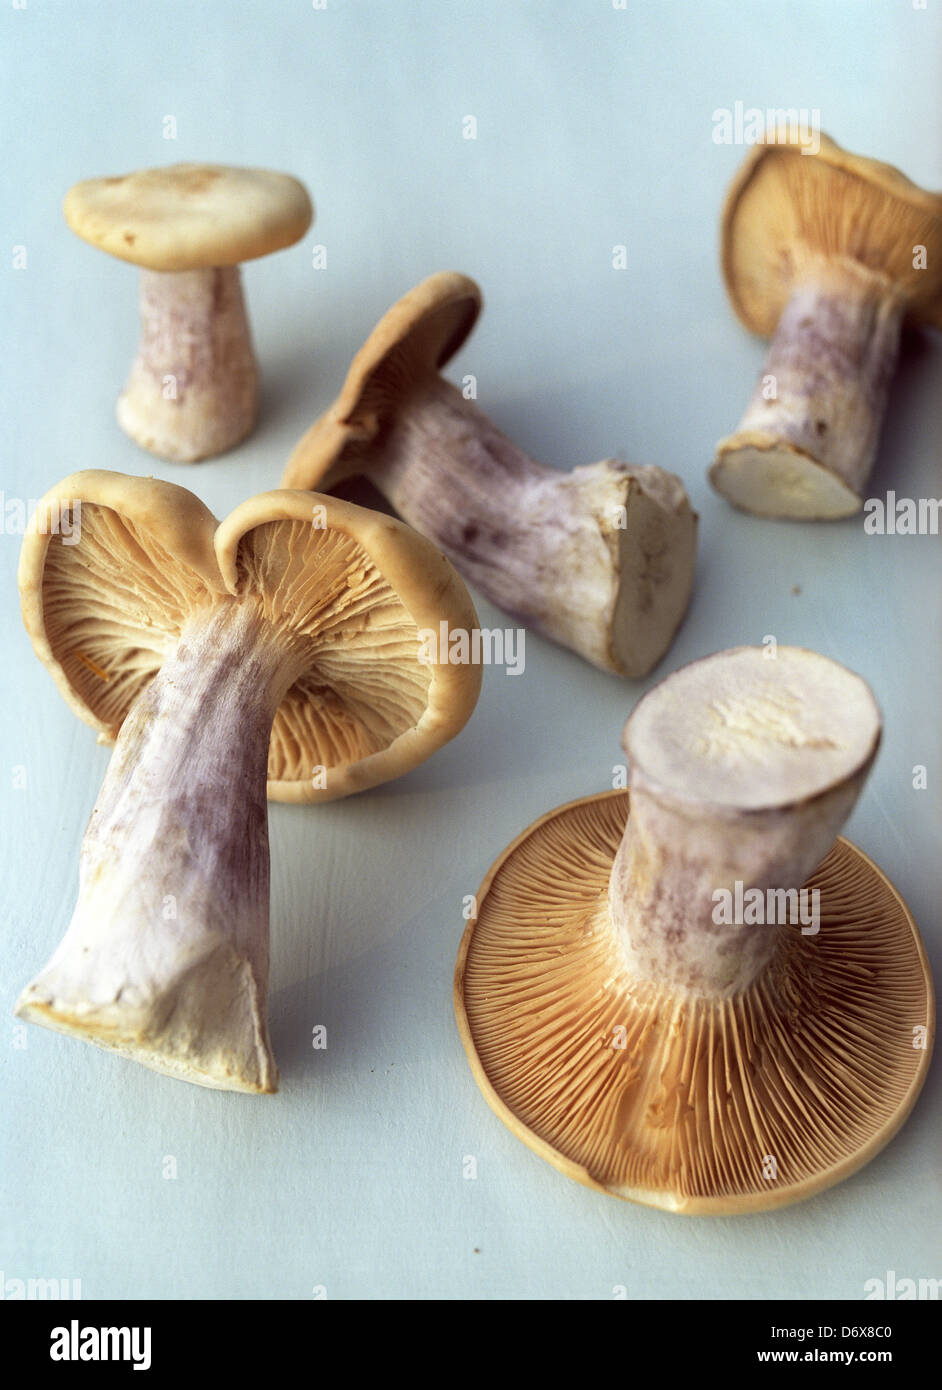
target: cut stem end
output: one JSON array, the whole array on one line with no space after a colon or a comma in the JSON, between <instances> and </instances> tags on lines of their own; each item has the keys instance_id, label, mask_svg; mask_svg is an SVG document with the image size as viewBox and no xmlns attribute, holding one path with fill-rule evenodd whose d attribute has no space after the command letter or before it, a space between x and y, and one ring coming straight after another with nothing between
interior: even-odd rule
<instances>
[{"instance_id":1,"label":"cut stem end","mask_svg":"<svg viewBox=\"0 0 942 1390\"><path fill-rule=\"evenodd\" d=\"M755 514L792 519L838 519L858 512L875 458L890 385L896 366L905 300L885 281L853 263L817 265L793 292L781 316L758 383L736 432L718 445L709 480L734 505Z\"/></svg>"}]
</instances>

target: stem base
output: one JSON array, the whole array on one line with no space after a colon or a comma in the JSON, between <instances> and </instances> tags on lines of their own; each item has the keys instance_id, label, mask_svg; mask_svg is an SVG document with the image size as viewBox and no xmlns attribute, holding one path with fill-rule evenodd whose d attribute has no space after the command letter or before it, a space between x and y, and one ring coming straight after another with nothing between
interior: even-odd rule
<instances>
[{"instance_id":1,"label":"stem base","mask_svg":"<svg viewBox=\"0 0 942 1390\"><path fill-rule=\"evenodd\" d=\"M151 1068L202 1085L253 1092L277 1090L277 1073L267 1031L269 876L266 781L269 740L275 711L296 672L295 660L253 603L226 599L192 618L157 674L136 699L122 725L81 849L79 897L68 930L47 966L23 994L16 1009L21 1016L125 1054Z\"/></svg>"}]
</instances>

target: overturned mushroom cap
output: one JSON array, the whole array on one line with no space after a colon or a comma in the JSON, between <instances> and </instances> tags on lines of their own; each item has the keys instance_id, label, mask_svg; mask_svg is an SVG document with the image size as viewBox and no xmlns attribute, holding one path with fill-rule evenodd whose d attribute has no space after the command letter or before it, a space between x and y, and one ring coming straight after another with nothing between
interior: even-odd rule
<instances>
[{"instance_id":1,"label":"overturned mushroom cap","mask_svg":"<svg viewBox=\"0 0 942 1390\"><path fill-rule=\"evenodd\" d=\"M729 191L723 212L721 236L723 273L735 313L751 332L771 338L792 290L811 264L823 257L855 262L891 282L906 299L908 312L915 321L942 327L942 196L921 189L893 166L846 151L822 133L817 153L782 129L752 148ZM916 247L926 246L927 256L924 270L913 265Z\"/></svg>"},{"instance_id":2,"label":"overturned mushroom cap","mask_svg":"<svg viewBox=\"0 0 942 1390\"><path fill-rule=\"evenodd\" d=\"M81 238L113 256L151 270L167 272L236 265L292 245L304 235L314 217L310 198L304 186L292 176L267 170L207 164L186 163L144 170L126 175L85 180L71 187L62 205L68 225Z\"/></svg>"},{"instance_id":3,"label":"overturned mushroom cap","mask_svg":"<svg viewBox=\"0 0 942 1390\"><path fill-rule=\"evenodd\" d=\"M316 421L296 447L283 476L283 486L328 490L358 472L369 450L380 436L388 415L392 414L411 387L427 381L456 354L471 332L481 312L482 294L476 282L457 272L437 272L409 291L389 309L352 361L340 394L328 411Z\"/></svg>"},{"instance_id":4,"label":"overturned mushroom cap","mask_svg":"<svg viewBox=\"0 0 942 1390\"><path fill-rule=\"evenodd\" d=\"M646 696L626 728L633 787L572 802L535 821L499 858L484 879L462 942L455 978L457 1024L476 1080L495 1113L531 1148L572 1178L614 1196L685 1214L729 1214L773 1208L808 1197L857 1171L895 1135L914 1104L928 1070L934 1032L934 993L924 948L905 902L869 857L840 837L803 886L821 897L816 931L792 924L717 927L709 905L696 904L702 882L732 883L760 845L773 866L764 884L790 885L775 873L830 842L826 825L845 816L875 751L879 727L865 686L851 675L842 693L858 704L846 714L852 737L840 748L841 709L806 722L780 687L766 703L737 702L734 682L724 707L695 711L705 660L673 676L694 717ZM761 750L754 782L743 775L752 743ZM795 660L791 677L815 679L814 662ZM670 728L666 747L651 723L664 715ZM634 857L624 856L638 820ZM685 777L683 759L699 768Z\"/></svg>"},{"instance_id":5,"label":"overturned mushroom cap","mask_svg":"<svg viewBox=\"0 0 942 1390\"><path fill-rule=\"evenodd\" d=\"M34 647L77 716L99 731L100 741L113 742L130 707L176 645L187 621L229 596L253 599L303 668L276 711L269 750L268 795L277 801L329 801L380 783L413 768L460 730L474 707L481 681L480 667L429 661L420 632L445 622L469 632L477 623L473 608L459 577L429 542L395 520L332 498L285 490L262 494L239 506L221 525L191 493L171 484L102 471L85 471L65 479L44 498L22 549L19 578L24 621Z\"/></svg>"}]
</instances>

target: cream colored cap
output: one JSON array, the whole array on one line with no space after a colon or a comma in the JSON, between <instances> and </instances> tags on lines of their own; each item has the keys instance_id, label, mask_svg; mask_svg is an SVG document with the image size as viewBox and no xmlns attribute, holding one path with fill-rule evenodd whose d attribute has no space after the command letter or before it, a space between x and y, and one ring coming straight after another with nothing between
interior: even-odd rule
<instances>
[{"instance_id":1,"label":"cream colored cap","mask_svg":"<svg viewBox=\"0 0 942 1390\"><path fill-rule=\"evenodd\" d=\"M845 151L821 132L814 146L778 129L752 148L731 185L724 207L721 232L723 274L735 313L750 331L771 338L786 301L812 261L822 258L857 263L886 278L906 300L908 314L916 321L942 327L942 195L921 189L893 166ZM926 266L913 252L919 245L927 248Z\"/></svg>"},{"instance_id":2,"label":"cream colored cap","mask_svg":"<svg viewBox=\"0 0 942 1390\"><path fill-rule=\"evenodd\" d=\"M295 447L282 478L282 487L328 491L344 479L357 473L363 454L374 443L384 424L416 385L436 375L467 339L481 311L482 297L479 285L463 274L448 271L435 273L408 292L387 311L353 359L338 399L310 428Z\"/></svg>"},{"instance_id":3,"label":"cream colored cap","mask_svg":"<svg viewBox=\"0 0 942 1390\"><path fill-rule=\"evenodd\" d=\"M313 220L313 207L305 186L289 175L261 169L186 163L139 171L131 174L86 180L71 187L64 201L63 211L70 228L84 240L118 258L157 271L177 271L238 264L290 246L302 237Z\"/></svg>"}]
</instances>

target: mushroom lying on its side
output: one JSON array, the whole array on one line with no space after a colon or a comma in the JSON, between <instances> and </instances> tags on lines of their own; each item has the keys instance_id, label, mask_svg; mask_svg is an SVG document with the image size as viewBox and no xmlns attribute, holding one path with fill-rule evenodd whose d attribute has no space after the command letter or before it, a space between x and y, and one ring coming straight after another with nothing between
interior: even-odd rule
<instances>
[{"instance_id":1,"label":"mushroom lying on its side","mask_svg":"<svg viewBox=\"0 0 942 1390\"><path fill-rule=\"evenodd\" d=\"M141 332L137 356L116 410L120 427L142 448L174 462L194 462L229 450L253 430L258 409L258 374L242 292L240 264L295 244L311 224L313 211L306 188L294 178L274 171L203 164L179 164L113 177L89 179L71 187L63 206L70 229L99 249L141 267L140 300Z\"/></svg>"},{"instance_id":2,"label":"mushroom lying on its side","mask_svg":"<svg viewBox=\"0 0 942 1390\"><path fill-rule=\"evenodd\" d=\"M454 984L458 1023L475 1077L494 1110L526 1143L568 1175L599 1190L676 1212L724 1214L776 1207L809 1196L855 1172L887 1143L909 1114L928 1070L935 1024L931 976L920 936L902 899L868 857L836 834L856 800L878 748L882 723L871 693L860 678L813 652L779 646L775 661L753 647L719 653L679 670L642 698L626 724L624 744L631 768L630 789L587 798L553 811L525 831L489 870L462 942Z\"/></svg>"},{"instance_id":3,"label":"mushroom lying on its side","mask_svg":"<svg viewBox=\"0 0 942 1390\"><path fill-rule=\"evenodd\" d=\"M893 167L846 152L822 135L818 152L778 130L772 140L753 148L728 193L721 232L723 272L733 307L746 328L772 341L758 384L735 433L719 442L709 476L714 487L736 507L764 516L798 519L835 519L859 512L876 454L904 318L942 328L942 196L923 191Z\"/></svg>"},{"instance_id":4,"label":"mushroom lying on its side","mask_svg":"<svg viewBox=\"0 0 942 1390\"><path fill-rule=\"evenodd\" d=\"M460 731L473 709L480 686L480 667L431 663L419 635L424 626L474 627L475 613L460 578L428 542L394 520L334 499L288 491L264 493L241 505L221 525L189 491L157 481L91 470L69 477L42 499L24 541L19 574L24 621L34 647L74 711L116 745L81 848L79 897L67 933L48 964L22 994L16 1010L23 1017L115 1050L164 1073L209 1086L246 1091L274 1091L278 1081L267 1030L269 866L266 794L287 802L327 801L376 785L412 769ZM62 516L70 517L66 544L54 533Z\"/></svg>"},{"instance_id":5,"label":"mushroom lying on its side","mask_svg":"<svg viewBox=\"0 0 942 1390\"><path fill-rule=\"evenodd\" d=\"M283 478L283 486L328 490L351 475L367 475L406 521L435 541L467 579L498 606L600 668L631 677L645 675L668 650L688 606L694 573L697 520L679 478L661 469L609 460L564 472L536 463L508 440L472 402L439 375L439 370L462 345L478 317L482 300L478 286L462 274L442 272L421 283L387 311L353 361L339 398L297 444Z\"/></svg>"}]
</instances>

